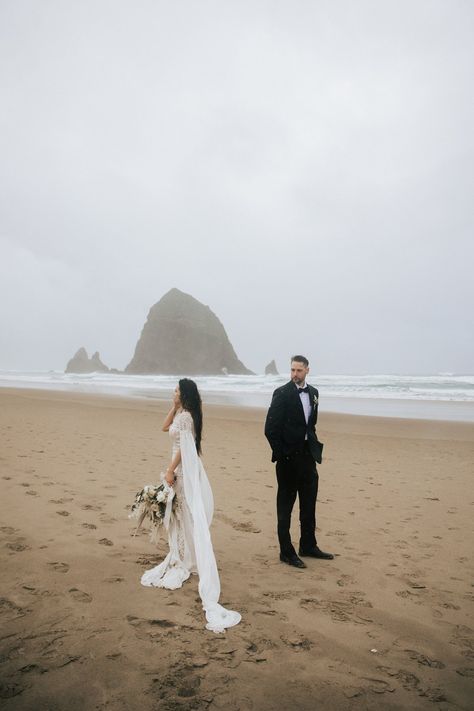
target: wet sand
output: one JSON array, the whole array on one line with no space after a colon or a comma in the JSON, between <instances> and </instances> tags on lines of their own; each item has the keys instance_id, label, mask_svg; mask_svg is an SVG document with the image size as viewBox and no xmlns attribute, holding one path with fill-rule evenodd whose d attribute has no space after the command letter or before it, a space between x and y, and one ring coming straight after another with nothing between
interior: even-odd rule
<instances>
[{"instance_id":1,"label":"wet sand","mask_svg":"<svg viewBox=\"0 0 474 711\"><path fill-rule=\"evenodd\" d=\"M0 389L0 493L1 497L0 694L2 709L88 710L209 709L273 711L284 709L471 709L474 695L473 487L474 425L465 423L423 421L328 414L321 415L317 433L325 443L325 460L319 471L318 543L336 555L335 561L307 560L308 569L300 571L280 563L275 533L275 476L263 430L264 410L209 406L205 408L204 461L214 492L216 507L212 535L221 578L221 603L243 613L243 622L220 637L205 630L195 576L177 591L143 588L138 581L143 571L159 562L167 552L166 539L153 547L145 531L133 538L134 523L126 518L135 493L143 484L155 482L168 461L169 440L159 427L168 405L157 401L39 391ZM297 515L292 529L297 543Z\"/></svg>"}]
</instances>

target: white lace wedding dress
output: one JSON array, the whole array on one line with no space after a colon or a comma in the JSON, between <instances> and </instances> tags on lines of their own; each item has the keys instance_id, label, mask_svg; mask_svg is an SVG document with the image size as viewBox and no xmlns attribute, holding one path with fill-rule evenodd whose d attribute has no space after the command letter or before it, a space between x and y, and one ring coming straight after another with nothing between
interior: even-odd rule
<instances>
[{"instance_id":1,"label":"white lace wedding dress","mask_svg":"<svg viewBox=\"0 0 474 711\"><path fill-rule=\"evenodd\" d=\"M161 564L143 574L141 581L143 585L174 589L179 588L191 573L197 573L199 577L199 591L207 621L206 628L215 632L223 632L225 628L233 626L240 622L241 616L238 612L227 610L219 604L220 582L209 529L213 514L213 496L207 476L196 448L193 422L191 414L186 411L180 411L175 416L169 430L173 446L173 458L179 448L181 452L181 462L175 472L176 477L175 488L177 503L176 515L172 516L168 529L169 553Z\"/></svg>"}]
</instances>

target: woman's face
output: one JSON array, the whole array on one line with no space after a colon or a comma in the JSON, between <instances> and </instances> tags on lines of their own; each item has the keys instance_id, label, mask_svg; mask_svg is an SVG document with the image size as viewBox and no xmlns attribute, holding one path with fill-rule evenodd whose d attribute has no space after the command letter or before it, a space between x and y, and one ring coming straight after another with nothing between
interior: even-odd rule
<instances>
[{"instance_id":1,"label":"woman's face","mask_svg":"<svg viewBox=\"0 0 474 711\"><path fill-rule=\"evenodd\" d=\"M179 385L177 385L174 392L174 403L179 406L180 404L181 406L181 401Z\"/></svg>"}]
</instances>

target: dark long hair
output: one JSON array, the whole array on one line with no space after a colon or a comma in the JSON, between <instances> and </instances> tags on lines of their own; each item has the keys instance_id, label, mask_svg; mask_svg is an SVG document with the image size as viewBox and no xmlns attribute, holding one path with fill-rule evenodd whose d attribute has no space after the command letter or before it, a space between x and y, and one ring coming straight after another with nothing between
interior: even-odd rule
<instances>
[{"instance_id":1,"label":"dark long hair","mask_svg":"<svg viewBox=\"0 0 474 711\"><path fill-rule=\"evenodd\" d=\"M203 422L201 397L196 384L193 380L187 378L179 379L179 388L181 404L184 410L188 411L191 415L193 420L195 432L195 441L198 454L201 454L201 442Z\"/></svg>"}]
</instances>

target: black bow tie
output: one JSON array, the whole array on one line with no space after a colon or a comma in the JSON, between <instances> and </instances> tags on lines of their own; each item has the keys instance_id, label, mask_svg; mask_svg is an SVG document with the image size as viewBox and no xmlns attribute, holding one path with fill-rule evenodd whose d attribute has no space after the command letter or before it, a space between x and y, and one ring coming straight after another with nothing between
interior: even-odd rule
<instances>
[{"instance_id":1,"label":"black bow tie","mask_svg":"<svg viewBox=\"0 0 474 711\"><path fill-rule=\"evenodd\" d=\"M309 391L309 387L307 386L303 388L298 388L298 392L299 394L304 393L308 393Z\"/></svg>"}]
</instances>

